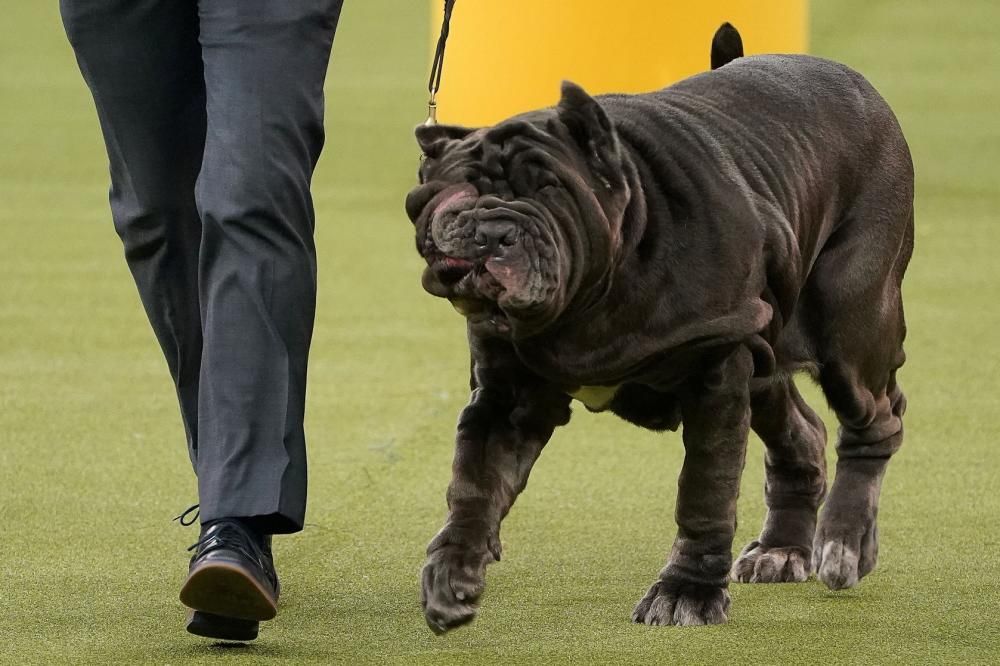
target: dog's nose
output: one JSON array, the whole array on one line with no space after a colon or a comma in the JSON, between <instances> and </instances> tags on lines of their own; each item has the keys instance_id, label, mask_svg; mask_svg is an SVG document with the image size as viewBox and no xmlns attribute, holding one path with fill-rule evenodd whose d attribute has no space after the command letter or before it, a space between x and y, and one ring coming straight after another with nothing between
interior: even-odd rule
<instances>
[{"instance_id":1,"label":"dog's nose","mask_svg":"<svg viewBox=\"0 0 1000 666\"><path fill-rule=\"evenodd\" d=\"M477 226L474 240L480 250L492 253L503 247L511 246L517 241L518 229L514 223L507 221L483 221Z\"/></svg>"}]
</instances>

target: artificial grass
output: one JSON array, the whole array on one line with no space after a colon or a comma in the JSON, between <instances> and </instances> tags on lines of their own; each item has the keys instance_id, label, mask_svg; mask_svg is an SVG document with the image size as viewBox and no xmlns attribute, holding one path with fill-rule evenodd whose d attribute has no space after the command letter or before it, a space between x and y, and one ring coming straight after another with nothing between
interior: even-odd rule
<instances>
[{"instance_id":1,"label":"artificial grass","mask_svg":"<svg viewBox=\"0 0 1000 666\"><path fill-rule=\"evenodd\" d=\"M504 528L505 560L491 568L480 618L469 628L437 638L424 625L416 595L424 546L443 520L455 419L466 398L467 364L462 323L449 306L420 292L419 265L401 203L417 168L411 127L421 120L427 49L426 2L347 2L328 86L329 141L315 182L320 260L320 303L312 360L308 422L311 474L309 528L276 544L284 595L280 615L251 647L224 649L182 632L183 611L176 597L195 530L181 530L169 519L194 500L195 489L167 371L135 295L107 212L105 159L93 109L62 33L54 3L8 3L0 32L0 539L0 663L234 662L461 663L991 663L1000 662L996 374L1000 367L998 289L1000 122L1000 52L995 45L1000 6L989 0L944 4L927 0L813 2L813 52L849 63L867 75L897 110L914 152L918 178L917 249L904 289L910 333L901 381L909 399L904 446L889 468L880 515L882 550L878 569L855 590L832 594L816 581L795 585L734 585L730 624L708 628L647 628L629 624L631 607L654 579L673 536L672 507L681 454L678 435L654 435L577 407L573 424L556 434ZM755 535L763 516L761 445L754 440L747 462L737 548Z\"/></svg>"}]
</instances>

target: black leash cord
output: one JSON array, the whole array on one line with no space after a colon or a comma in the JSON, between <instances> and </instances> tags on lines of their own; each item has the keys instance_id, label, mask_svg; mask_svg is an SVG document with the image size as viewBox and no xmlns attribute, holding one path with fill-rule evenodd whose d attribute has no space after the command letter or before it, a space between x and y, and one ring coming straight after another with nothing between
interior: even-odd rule
<instances>
[{"instance_id":1,"label":"black leash cord","mask_svg":"<svg viewBox=\"0 0 1000 666\"><path fill-rule=\"evenodd\" d=\"M428 117L425 124L433 125L437 123L436 114L436 96L440 88L443 69L445 50L450 28L450 22L456 0L444 0L443 20L439 38L437 43L428 84L429 99L428 106Z\"/></svg>"}]
</instances>

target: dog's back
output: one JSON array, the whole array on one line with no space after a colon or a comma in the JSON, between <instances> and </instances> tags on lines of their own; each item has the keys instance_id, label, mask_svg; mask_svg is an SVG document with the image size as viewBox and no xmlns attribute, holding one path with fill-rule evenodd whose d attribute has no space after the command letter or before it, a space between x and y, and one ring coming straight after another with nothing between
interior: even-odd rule
<instances>
[{"instance_id":1,"label":"dog's back","mask_svg":"<svg viewBox=\"0 0 1000 666\"><path fill-rule=\"evenodd\" d=\"M913 196L912 163L902 131L889 105L859 73L839 63L806 55L759 55L739 58L716 70L693 76L662 90L642 95L606 95L599 98L633 158L648 164L654 172L678 175L669 179L669 188L709 181L721 187L738 189L755 202L753 207L760 212L763 205L792 225L797 234L812 226L817 234L805 233L801 270L807 273L822 240L830 235L850 204L872 180L885 180L887 171L899 180L888 194L892 203L907 207ZM673 190L669 195L684 198L684 191Z\"/></svg>"}]
</instances>

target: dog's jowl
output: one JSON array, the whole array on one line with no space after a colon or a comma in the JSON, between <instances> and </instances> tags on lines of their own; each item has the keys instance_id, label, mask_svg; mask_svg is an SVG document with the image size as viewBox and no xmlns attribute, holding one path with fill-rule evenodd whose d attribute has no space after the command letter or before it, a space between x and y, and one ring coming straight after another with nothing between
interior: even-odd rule
<instances>
[{"instance_id":1,"label":"dog's jowl","mask_svg":"<svg viewBox=\"0 0 1000 666\"><path fill-rule=\"evenodd\" d=\"M886 465L901 443L905 399L896 380L905 332L900 287L913 243L913 168L906 143L891 109L862 76L841 64L806 56L745 57L652 94L591 96L568 82L556 107L524 114L488 128L421 127L416 134L425 154L420 184L406 199L420 254L428 261L422 284L432 294L449 299L466 318L472 360L471 399L459 419L447 522L430 544L421 582L426 621L440 632L472 620L484 587L485 567L501 557L500 527L554 429L569 422L572 397L651 430L682 429L685 452L676 506L677 532L665 566L633 612L635 622L687 625L724 623L729 613L728 582L804 582L813 572L831 589L851 587L874 568L878 551L877 502ZM766 518L759 536L732 562L737 497L749 429L766 443ZM797 392L791 376L802 369L816 378L840 421L836 478L827 494L824 425Z\"/></svg>"}]
</instances>

